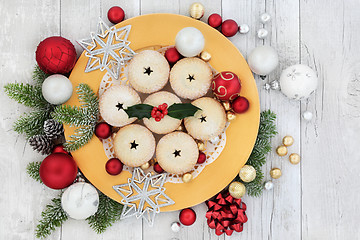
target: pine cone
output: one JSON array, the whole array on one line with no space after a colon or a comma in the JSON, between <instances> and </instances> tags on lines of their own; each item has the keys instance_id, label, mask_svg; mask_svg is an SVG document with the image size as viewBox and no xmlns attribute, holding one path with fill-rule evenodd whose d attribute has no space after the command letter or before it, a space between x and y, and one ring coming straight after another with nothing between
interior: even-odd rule
<instances>
[{"instance_id":1,"label":"pine cone","mask_svg":"<svg viewBox=\"0 0 360 240\"><path fill-rule=\"evenodd\" d=\"M55 120L53 119L49 119L44 122L44 132L47 137L52 140L59 138L63 133L64 132L63 125Z\"/></svg>"},{"instance_id":2,"label":"pine cone","mask_svg":"<svg viewBox=\"0 0 360 240\"><path fill-rule=\"evenodd\" d=\"M51 139L50 140L47 136L41 135L36 135L30 138L29 139L29 143L33 148L35 150L39 152L44 155L46 155L50 154L54 145Z\"/></svg>"}]
</instances>

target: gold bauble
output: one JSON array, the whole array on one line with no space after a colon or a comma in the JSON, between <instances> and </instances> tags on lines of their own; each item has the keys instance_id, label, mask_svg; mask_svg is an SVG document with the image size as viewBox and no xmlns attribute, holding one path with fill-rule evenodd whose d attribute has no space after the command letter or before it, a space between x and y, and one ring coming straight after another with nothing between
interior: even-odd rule
<instances>
[{"instance_id":1,"label":"gold bauble","mask_svg":"<svg viewBox=\"0 0 360 240\"><path fill-rule=\"evenodd\" d=\"M150 163L148 162L146 162L146 163L140 166L142 170L145 170L149 168L150 167Z\"/></svg>"},{"instance_id":2,"label":"gold bauble","mask_svg":"<svg viewBox=\"0 0 360 240\"><path fill-rule=\"evenodd\" d=\"M294 138L291 136L285 136L283 139L283 145L286 146L291 146L294 142Z\"/></svg>"},{"instance_id":3,"label":"gold bauble","mask_svg":"<svg viewBox=\"0 0 360 240\"><path fill-rule=\"evenodd\" d=\"M236 115L233 111L229 111L226 113L227 119L228 121L232 121L232 120L236 119Z\"/></svg>"},{"instance_id":4,"label":"gold bauble","mask_svg":"<svg viewBox=\"0 0 360 240\"><path fill-rule=\"evenodd\" d=\"M222 102L223 108L224 106L225 111L227 111L231 110L231 105L229 101L224 101L226 102Z\"/></svg>"},{"instance_id":5,"label":"gold bauble","mask_svg":"<svg viewBox=\"0 0 360 240\"><path fill-rule=\"evenodd\" d=\"M236 182L232 182L229 186L229 192L231 196L238 199L244 196L246 192L246 189L244 184L240 182L234 181Z\"/></svg>"},{"instance_id":6,"label":"gold bauble","mask_svg":"<svg viewBox=\"0 0 360 240\"><path fill-rule=\"evenodd\" d=\"M282 145L282 146L277 147L276 152L279 156L285 156L288 152L287 147Z\"/></svg>"},{"instance_id":7,"label":"gold bauble","mask_svg":"<svg viewBox=\"0 0 360 240\"><path fill-rule=\"evenodd\" d=\"M239 173L239 176L242 181L246 182L250 182L254 180L256 176L256 171L254 167L250 165L244 165L241 169Z\"/></svg>"},{"instance_id":8,"label":"gold bauble","mask_svg":"<svg viewBox=\"0 0 360 240\"><path fill-rule=\"evenodd\" d=\"M198 20L203 17L205 10L204 6L200 3L196 2L197 3L193 3L190 7L189 12L191 17Z\"/></svg>"},{"instance_id":9,"label":"gold bauble","mask_svg":"<svg viewBox=\"0 0 360 240\"><path fill-rule=\"evenodd\" d=\"M301 158L300 159L300 155L296 153L293 153L289 155L289 159L290 163L294 164L295 165L299 163Z\"/></svg>"},{"instance_id":10,"label":"gold bauble","mask_svg":"<svg viewBox=\"0 0 360 240\"><path fill-rule=\"evenodd\" d=\"M197 142L198 148L200 151L204 151L205 150L205 146L204 142L200 141Z\"/></svg>"},{"instance_id":11,"label":"gold bauble","mask_svg":"<svg viewBox=\"0 0 360 240\"><path fill-rule=\"evenodd\" d=\"M202 53L201 51L200 57L203 61L207 62L210 61L211 57L211 54L209 52L205 51L203 51Z\"/></svg>"},{"instance_id":12,"label":"gold bauble","mask_svg":"<svg viewBox=\"0 0 360 240\"><path fill-rule=\"evenodd\" d=\"M270 175L273 179L277 179L281 177L282 174L280 169L278 168L274 168L270 170Z\"/></svg>"},{"instance_id":13,"label":"gold bauble","mask_svg":"<svg viewBox=\"0 0 360 240\"><path fill-rule=\"evenodd\" d=\"M190 182L191 181L193 177L191 173L185 173L182 177L183 182L186 183Z\"/></svg>"}]
</instances>

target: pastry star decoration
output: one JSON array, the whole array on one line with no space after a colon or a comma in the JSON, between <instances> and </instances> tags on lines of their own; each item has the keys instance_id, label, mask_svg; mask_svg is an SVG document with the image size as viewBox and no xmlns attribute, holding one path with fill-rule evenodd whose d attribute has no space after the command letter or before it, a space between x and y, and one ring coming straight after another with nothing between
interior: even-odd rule
<instances>
[{"instance_id":1,"label":"pastry star decoration","mask_svg":"<svg viewBox=\"0 0 360 240\"><path fill-rule=\"evenodd\" d=\"M89 59L85 71L87 73L95 70L100 69L100 71L107 70L108 72L113 78L118 79L120 74L121 65L124 65L126 61L132 58L136 53L129 47L130 43L127 39L132 25L128 25L117 29L115 26L110 27L106 25L102 19L100 19L98 24L97 33L91 33L91 38L87 39L79 40L78 44L86 51L85 54Z\"/></svg>"},{"instance_id":2,"label":"pastry star decoration","mask_svg":"<svg viewBox=\"0 0 360 240\"><path fill-rule=\"evenodd\" d=\"M113 189L123 198L121 202L124 206L121 215L121 219L127 218L135 215L137 219L141 217L147 221L150 226L152 226L154 222L155 215L160 212L160 208L166 206L176 203L171 199L164 193L165 189L163 185L165 182L167 175L166 173L154 175L150 173L145 174L141 168L134 168L131 179L130 177L127 183L113 186Z\"/></svg>"}]
</instances>

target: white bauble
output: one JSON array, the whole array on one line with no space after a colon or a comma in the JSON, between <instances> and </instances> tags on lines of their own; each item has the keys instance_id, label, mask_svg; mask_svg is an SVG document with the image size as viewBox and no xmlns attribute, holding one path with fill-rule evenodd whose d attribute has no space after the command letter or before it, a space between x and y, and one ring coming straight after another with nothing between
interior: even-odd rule
<instances>
[{"instance_id":1,"label":"white bauble","mask_svg":"<svg viewBox=\"0 0 360 240\"><path fill-rule=\"evenodd\" d=\"M306 65L301 64L297 64L291 66L287 68L281 73L280 80L280 86L282 93L288 97L288 98L296 100L300 100L308 98L312 92L316 90L318 82L318 79L315 72L311 68Z\"/></svg>"},{"instance_id":2,"label":"white bauble","mask_svg":"<svg viewBox=\"0 0 360 240\"><path fill-rule=\"evenodd\" d=\"M186 57L193 57L201 53L202 52L205 45L205 40L203 34L197 29L193 27L187 27L182 29L178 32L176 36L175 43L176 48L180 54Z\"/></svg>"},{"instance_id":3,"label":"white bauble","mask_svg":"<svg viewBox=\"0 0 360 240\"><path fill-rule=\"evenodd\" d=\"M305 111L303 114L303 118L307 121L311 121L313 117L313 114L309 111Z\"/></svg>"},{"instance_id":4,"label":"white bauble","mask_svg":"<svg viewBox=\"0 0 360 240\"><path fill-rule=\"evenodd\" d=\"M97 190L91 184L84 182L78 182L73 184L65 190L61 198L61 204L63 209L69 216L71 218L78 220L82 220L87 218L93 215L97 212L99 203L99 196Z\"/></svg>"},{"instance_id":5,"label":"white bauble","mask_svg":"<svg viewBox=\"0 0 360 240\"><path fill-rule=\"evenodd\" d=\"M278 66L279 60L278 55L275 49L269 46L259 46L252 50L248 57L248 63L250 68L254 73L259 75L261 76L265 76L273 71Z\"/></svg>"},{"instance_id":6,"label":"white bauble","mask_svg":"<svg viewBox=\"0 0 360 240\"><path fill-rule=\"evenodd\" d=\"M55 74L50 76L45 79L42 85L42 94L46 101L47 101L52 104L57 105L64 103L68 100L69 100L71 96L73 91L73 87L72 84L68 78L62 75L58 74Z\"/></svg>"}]
</instances>

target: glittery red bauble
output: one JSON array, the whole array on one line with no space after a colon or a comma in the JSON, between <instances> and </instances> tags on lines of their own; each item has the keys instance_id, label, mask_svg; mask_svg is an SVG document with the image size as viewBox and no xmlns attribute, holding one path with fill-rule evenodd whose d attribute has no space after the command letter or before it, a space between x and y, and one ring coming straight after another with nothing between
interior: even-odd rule
<instances>
[{"instance_id":1,"label":"glittery red bauble","mask_svg":"<svg viewBox=\"0 0 360 240\"><path fill-rule=\"evenodd\" d=\"M244 97L238 97L232 102L231 106L234 112L237 113L243 113L247 111L249 107L249 101Z\"/></svg>"},{"instance_id":2,"label":"glittery red bauble","mask_svg":"<svg viewBox=\"0 0 360 240\"><path fill-rule=\"evenodd\" d=\"M215 14L211 14L208 18L208 23L211 27L216 28L218 28L222 23L222 18L219 14L213 13Z\"/></svg>"},{"instance_id":3,"label":"glittery red bauble","mask_svg":"<svg viewBox=\"0 0 360 240\"><path fill-rule=\"evenodd\" d=\"M154 171L158 173L163 173L164 171L159 164L160 163L155 163L153 167Z\"/></svg>"},{"instance_id":4,"label":"glittery red bauble","mask_svg":"<svg viewBox=\"0 0 360 240\"><path fill-rule=\"evenodd\" d=\"M36 60L41 70L42 70L48 74L64 74L70 72L74 66L76 62L76 57L77 59L75 48L73 44L68 40L63 37L57 36L47 38L40 43L37 48L36 53Z\"/></svg>"},{"instance_id":5,"label":"glittery red bauble","mask_svg":"<svg viewBox=\"0 0 360 240\"><path fill-rule=\"evenodd\" d=\"M221 26L221 31L226 37L230 37L234 36L237 32L239 28L237 23L233 20L229 19L229 20L224 21Z\"/></svg>"},{"instance_id":6,"label":"glittery red bauble","mask_svg":"<svg viewBox=\"0 0 360 240\"><path fill-rule=\"evenodd\" d=\"M96 124L95 128L95 132L94 132L97 137L101 139L105 139L111 136L112 130L110 125L105 122L101 122L101 123Z\"/></svg>"},{"instance_id":7,"label":"glittery red bauble","mask_svg":"<svg viewBox=\"0 0 360 240\"><path fill-rule=\"evenodd\" d=\"M182 210L179 215L179 219L182 224L188 226L192 225L196 220L196 215L195 211L190 208L187 208Z\"/></svg>"},{"instance_id":8,"label":"glittery red bauble","mask_svg":"<svg viewBox=\"0 0 360 240\"><path fill-rule=\"evenodd\" d=\"M197 163L200 164L204 163L206 160L206 156L203 152L199 152L199 154L198 158Z\"/></svg>"},{"instance_id":9,"label":"glittery red bauble","mask_svg":"<svg viewBox=\"0 0 360 240\"><path fill-rule=\"evenodd\" d=\"M230 101L235 99L239 95L241 88L241 84L239 79L237 75L236 74L229 71L225 71L218 74L213 78L212 83L212 90L214 94L218 99L222 100L226 100Z\"/></svg>"},{"instance_id":10,"label":"glittery red bauble","mask_svg":"<svg viewBox=\"0 0 360 240\"><path fill-rule=\"evenodd\" d=\"M124 20L125 14L122 8L117 6L114 6L108 10L108 18L111 23L115 24L119 23Z\"/></svg>"},{"instance_id":11,"label":"glittery red bauble","mask_svg":"<svg viewBox=\"0 0 360 240\"><path fill-rule=\"evenodd\" d=\"M39 172L41 180L44 184L50 188L55 189L62 189L69 186L73 183L76 178L78 171L76 163L70 155L63 153L52 153L44 159L41 164Z\"/></svg>"},{"instance_id":12,"label":"glittery red bauble","mask_svg":"<svg viewBox=\"0 0 360 240\"><path fill-rule=\"evenodd\" d=\"M170 64L173 64L177 62L181 57L180 53L177 51L175 47L171 47L173 48L169 48L165 53L165 57Z\"/></svg>"},{"instance_id":13,"label":"glittery red bauble","mask_svg":"<svg viewBox=\"0 0 360 240\"><path fill-rule=\"evenodd\" d=\"M106 163L105 168L108 174L109 173L111 175L117 175L121 173L123 168L123 163L117 158L110 158Z\"/></svg>"},{"instance_id":14,"label":"glittery red bauble","mask_svg":"<svg viewBox=\"0 0 360 240\"><path fill-rule=\"evenodd\" d=\"M52 153L63 153L68 154L70 153L65 150L63 145L61 144L59 145L57 145L53 148Z\"/></svg>"}]
</instances>

